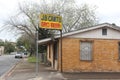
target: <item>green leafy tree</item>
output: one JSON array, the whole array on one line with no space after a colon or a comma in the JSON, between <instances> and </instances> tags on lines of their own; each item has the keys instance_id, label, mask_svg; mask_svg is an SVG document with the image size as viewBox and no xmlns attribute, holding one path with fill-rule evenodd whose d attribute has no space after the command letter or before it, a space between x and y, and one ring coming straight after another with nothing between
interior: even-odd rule
<instances>
[{"instance_id":1,"label":"green leafy tree","mask_svg":"<svg viewBox=\"0 0 120 80\"><path fill-rule=\"evenodd\" d=\"M12 43L8 41L5 41L5 45L4 43L5 48L5 52L6 54L10 54L10 53L15 51L16 49L15 50L15 45Z\"/></svg>"},{"instance_id":2,"label":"green leafy tree","mask_svg":"<svg viewBox=\"0 0 120 80\"><path fill-rule=\"evenodd\" d=\"M21 48L21 46L24 46L25 49L29 51L30 48L33 43L32 42L34 41L30 41L34 39L30 39L30 37L28 35L24 34L20 36L17 40L17 44L16 44L18 48Z\"/></svg>"},{"instance_id":3,"label":"green leafy tree","mask_svg":"<svg viewBox=\"0 0 120 80\"><path fill-rule=\"evenodd\" d=\"M4 41L2 40L0 40L0 46L4 46Z\"/></svg>"}]
</instances>

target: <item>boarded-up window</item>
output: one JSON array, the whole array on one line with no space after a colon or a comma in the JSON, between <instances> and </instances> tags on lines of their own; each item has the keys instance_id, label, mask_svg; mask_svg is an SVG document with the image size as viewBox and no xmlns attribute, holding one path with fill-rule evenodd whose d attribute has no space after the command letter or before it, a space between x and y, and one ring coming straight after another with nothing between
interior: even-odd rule
<instances>
[{"instance_id":1,"label":"boarded-up window","mask_svg":"<svg viewBox=\"0 0 120 80\"><path fill-rule=\"evenodd\" d=\"M92 60L92 42L81 41L80 46L80 60Z\"/></svg>"}]
</instances>

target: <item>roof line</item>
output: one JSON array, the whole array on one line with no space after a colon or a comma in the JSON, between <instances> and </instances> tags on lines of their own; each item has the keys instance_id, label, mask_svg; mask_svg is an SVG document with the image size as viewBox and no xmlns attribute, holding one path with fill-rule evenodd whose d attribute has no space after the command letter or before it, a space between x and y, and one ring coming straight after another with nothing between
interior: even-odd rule
<instances>
[{"instance_id":1,"label":"roof line","mask_svg":"<svg viewBox=\"0 0 120 80\"><path fill-rule=\"evenodd\" d=\"M120 31L120 27L107 23L101 23L103 24L99 24L94 26L87 27L77 30L65 33L64 32L62 36L64 37L68 36L79 33L91 30L96 29L103 27L109 27L113 29L115 29L119 31ZM44 42L48 42L52 40L51 38L47 38L45 39L39 40L38 42L39 44L43 44ZM53 37L55 38L60 38L60 35L56 35L56 36Z\"/></svg>"}]
</instances>

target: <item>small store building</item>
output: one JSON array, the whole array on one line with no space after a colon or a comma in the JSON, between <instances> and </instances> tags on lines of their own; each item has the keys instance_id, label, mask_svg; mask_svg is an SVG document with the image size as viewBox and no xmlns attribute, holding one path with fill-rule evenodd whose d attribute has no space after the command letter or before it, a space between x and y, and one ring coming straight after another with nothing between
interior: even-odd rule
<instances>
[{"instance_id":1,"label":"small store building","mask_svg":"<svg viewBox=\"0 0 120 80\"><path fill-rule=\"evenodd\" d=\"M62 41L62 54L61 56L60 35L55 36L55 40L54 41L50 38L45 39L38 41L39 45L46 44L47 44L47 58L51 63L51 67L55 69L56 70L66 72L120 72L120 27L117 26L112 24L107 23L103 23L95 26L88 27L78 30L66 33L61 36L63 36Z\"/></svg>"}]
</instances>

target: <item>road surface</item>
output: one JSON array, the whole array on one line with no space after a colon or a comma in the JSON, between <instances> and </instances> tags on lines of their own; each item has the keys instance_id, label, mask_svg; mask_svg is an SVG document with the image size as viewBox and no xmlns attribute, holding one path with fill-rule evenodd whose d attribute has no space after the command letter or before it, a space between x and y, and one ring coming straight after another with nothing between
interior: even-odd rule
<instances>
[{"instance_id":1,"label":"road surface","mask_svg":"<svg viewBox=\"0 0 120 80\"><path fill-rule=\"evenodd\" d=\"M4 55L0 56L0 76L1 76L5 73L14 65L19 61L21 60L19 59L15 59L14 56L16 55Z\"/></svg>"}]
</instances>

